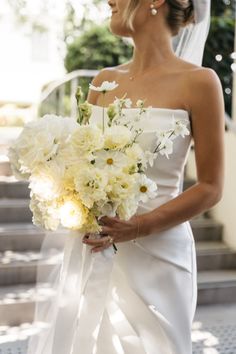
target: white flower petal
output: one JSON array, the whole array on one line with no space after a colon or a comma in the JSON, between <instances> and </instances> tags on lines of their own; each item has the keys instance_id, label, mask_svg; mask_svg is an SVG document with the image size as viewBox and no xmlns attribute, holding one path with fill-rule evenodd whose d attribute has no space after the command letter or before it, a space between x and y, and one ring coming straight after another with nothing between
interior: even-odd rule
<instances>
[{"instance_id":1,"label":"white flower petal","mask_svg":"<svg viewBox=\"0 0 236 354\"><path fill-rule=\"evenodd\" d=\"M105 92L114 90L115 88L119 86L115 81L111 82L107 81L103 81L105 82L102 82L101 86L99 86L97 87L91 84L89 84L89 88L92 90L100 92Z\"/></svg>"}]
</instances>

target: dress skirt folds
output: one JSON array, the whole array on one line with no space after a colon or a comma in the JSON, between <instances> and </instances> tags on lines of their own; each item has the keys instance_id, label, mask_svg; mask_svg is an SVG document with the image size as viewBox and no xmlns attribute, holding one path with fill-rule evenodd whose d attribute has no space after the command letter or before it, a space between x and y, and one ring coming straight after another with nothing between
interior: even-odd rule
<instances>
[{"instance_id":1,"label":"dress skirt folds","mask_svg":"<svg viewBox=\"0 0 236 354\"><path fill-rule=\"evenodd\" d=\"M38 302L35 314L35 320L45 324L41 335L36 335L30 341L27 354L192 354L191 328L197 300L196 258L195 243L189 221L187 221L164 231L131 241L117 244L118 251L114 256L112 247L102 253L90 254L90 247L83 244L79 235L72 232L65 237L60 271L55 267L55 272L49 276L49 282L53 284L56 291L47 304ZM156 181L158 188L158 196L147 203L139 205L138 214L146 213L176 197L182 192L183 173L191 142L191 135L176 138L173 153L169 159L159 155L153 166L147 170L147 176ZM153 108L137 124L145 131L139 142L143 147L151 150L155 145L155 134L158 129L168 129L173 117L187 120L191 131L189 113L184 110L177 110ZM101 109L95 105L92 117L95 122ZM131 108L126 110L131 120L137 111Z\"/></svg>"}]
</instances>

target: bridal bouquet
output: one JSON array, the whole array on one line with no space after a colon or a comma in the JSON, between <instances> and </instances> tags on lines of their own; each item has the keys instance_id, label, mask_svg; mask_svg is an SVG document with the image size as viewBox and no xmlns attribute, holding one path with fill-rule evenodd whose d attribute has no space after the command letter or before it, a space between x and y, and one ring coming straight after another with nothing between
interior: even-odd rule
<instances>
[{"instance_id":1,"label":"bridal bouquet","mask_svg":"<svg viewBox=\"0 0 236 354\"><path fill-rule=\"evenodd\" d=\"M48 230L56 230L61 225L66 228L84 232L99 233L101 227L98 221L101 216L117 216L122 219L127 220L133 216L136 212L140 201L146 202L151 198L155 198L158 192L156 183L145 175L145 170L152 165L159 153L167 156L173 152L173 140L180 135L184 136L189 133L184 120L173 120L173 125L170 130L157 132L155 151L144 151L138 142L138 137L143 133L141 129L135 129L134 123L127 120L124 108L130 108L133 102L125 96L116 100L105 109L104 107L100 119L101 124L95 124L90 121L93 106L83 99L83 92L79 86L76 96L78 105L78 119L51 115L47 115L26 125L18 138L13 144L8 152L13 171L17 178L28 180L31 193L30 208L33 214L33 223ZM114 82L104 82L99 88L90 85L90 89L99 91L105 96L106 92L112 90L118 85ZM144 101L139 99L135 106L138 110L137 119L140 119L148 108L144 108Z\"/></svg>"}]
</instances>

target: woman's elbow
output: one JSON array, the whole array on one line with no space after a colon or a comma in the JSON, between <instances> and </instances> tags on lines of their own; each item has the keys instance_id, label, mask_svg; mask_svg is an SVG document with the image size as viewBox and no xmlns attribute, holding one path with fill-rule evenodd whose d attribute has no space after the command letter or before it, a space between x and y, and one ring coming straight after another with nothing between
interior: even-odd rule
<instances>
[{"instance_id":1,"label":"woman's elbow","mask_svg":"<svg viewBox=\"0 0 236 354\"><path fill-rule=\"evenodd\" d=\"M206 197L208 205L209 208L213 207L217 204L219 203L223 196L223 188L221 185L207 184L206 189Z\"/></svg>"}]
</instances>

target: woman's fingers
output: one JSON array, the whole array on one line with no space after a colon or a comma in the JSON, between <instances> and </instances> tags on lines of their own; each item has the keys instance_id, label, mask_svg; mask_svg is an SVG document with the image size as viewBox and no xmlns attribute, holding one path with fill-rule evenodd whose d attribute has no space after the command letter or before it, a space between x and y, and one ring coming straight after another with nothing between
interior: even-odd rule
<instances>
[{"instance_id":1,"label":"woman's fingers","mask_svg":"<svg viewBox=\"0 0 236 354\"><path fill-rule=\"evenodd\" d=\"M110 247L111 245L110 244L106 246L101 246L92 248L91 251L93 253L100 252Z\"/></svg>"},{"instance_id":2,"label":"woman's fingers","mask_svg":"<svg viewBox=\"0 0 236 354\"><path fill-rule=\"evenodd\" d=\"M101 220L101 225L107 225L112 226L117 219L118 218L114 217L103 216L100 220L99 218L99 223Z\"/></svg>"},{"instance_id":3,"label":"woman's fingers","mask_svg":"<svg viewBox=\"0 0 236 354\"><path fill-rule=\"evenodd\" d=\"M110 236L106 236L102 237L98 239L83 239L83 243L93 246L105 246L105 245L110 243Z\"/></svg>"},{"instance_id":4,"label":"woman's fingers","mask_svg":"<svg viewBox=\"0 0 236 354\"><path fill-rule=\"evenodd\" d=\"M103 226L102 229L103 230L99 233L102 235L112 235L112 234L114 231L114 229L113 229L108 226Z\"/></svg>"}]
</instances>

